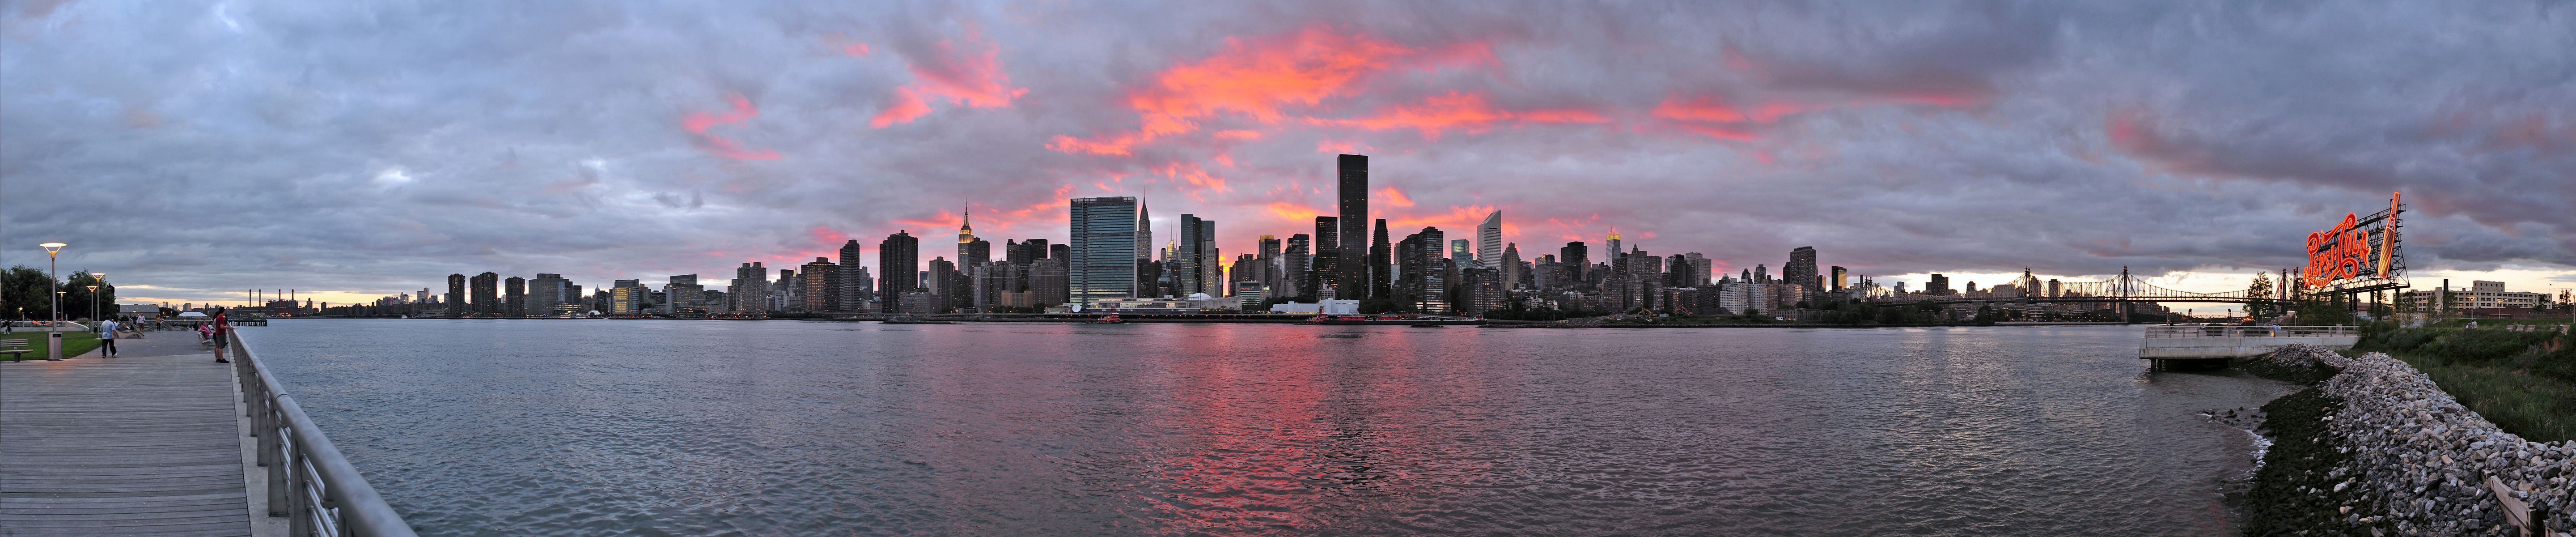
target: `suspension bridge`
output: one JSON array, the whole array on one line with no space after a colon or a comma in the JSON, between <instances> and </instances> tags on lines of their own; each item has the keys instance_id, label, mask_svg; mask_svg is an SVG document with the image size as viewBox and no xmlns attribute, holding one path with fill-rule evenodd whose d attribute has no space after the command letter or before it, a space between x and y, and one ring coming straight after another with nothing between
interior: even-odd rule
<instances>
[{"instance_id":1,"label":"suspension bridge","mask_svg":"<svg viewBox=\"0 0 2576 537\"><path fill-rule=\"evenodd\" d=\"M1960 294L1901 293L1874 297L1868 300L1882 304L1916 304L1927 302L1934 304L2019 303L2218 303L2273 304L2287 302L2288 298L2278 291L2257 295L2242 289L2217 292L2193 292L2162 287L2132 277L2125 268L2120 275L2108 281L2078 281L2042 280L2025 271L2020 278L1987 290Z\"/></svg>"}]
</instances>

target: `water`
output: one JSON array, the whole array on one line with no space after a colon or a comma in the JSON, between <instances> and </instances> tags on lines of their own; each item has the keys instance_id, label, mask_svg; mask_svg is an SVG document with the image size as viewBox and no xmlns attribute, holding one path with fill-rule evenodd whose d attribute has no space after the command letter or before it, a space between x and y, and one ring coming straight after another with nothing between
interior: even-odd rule
<instances>
[{"instance_id":1,"label":"water","mask_svg":"<svg viewBox=\"0 0 2576 537\"><path fill-rule=\"evenodd\" d=\"M2246 434L2196 419L2194 411L2258 404L2289 388L2239 374L2150 372L2134 355L2139 331L2121 326L1942 329L1505 329L1237 325L883 324L773 321L439 320L282 320L244 331L259 354L371 481L425 535L1643 534L2210 535L2231 529L2220 487L2248 467Z\"/></svg>"}]
</instances>

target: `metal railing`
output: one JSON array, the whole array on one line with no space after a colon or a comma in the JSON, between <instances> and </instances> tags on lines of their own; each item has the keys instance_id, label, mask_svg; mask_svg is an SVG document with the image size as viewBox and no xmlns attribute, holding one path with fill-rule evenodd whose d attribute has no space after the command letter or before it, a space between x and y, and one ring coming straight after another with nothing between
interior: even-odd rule
<instances>
[{"instance_id":1,"label":"metal railing","mask_svg":"<svg viewBox=\"0 0 2576 537\"><path fill-rule=\"evenodd\" d=\"M2360 336L2359 327L2347 325L2329 326L2222 326L2200 325L2155 325L2146 327L2145 338L2240 338Z\"/></svg>"},{"instance_id":2,"label":"metal railing","mask_svg":"<svg viewBox=\"0 0 2576 537\"><path fill-rule=\"evenodd\" d=\"M267 504L270 517L289 517L289 535L347 537L416 537L415 533L360 475L247 347L238 330L227 334L252 430L259 439L257 465L267 468Z\"/></svg>"}]
</instances>

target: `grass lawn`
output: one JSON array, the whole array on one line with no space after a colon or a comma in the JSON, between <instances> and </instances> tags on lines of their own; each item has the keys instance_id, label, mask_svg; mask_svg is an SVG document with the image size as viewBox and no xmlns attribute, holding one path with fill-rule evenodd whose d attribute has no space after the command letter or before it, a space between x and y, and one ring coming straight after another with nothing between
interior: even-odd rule
<instances>
[{"instance_id":1,"label":"grass lawn","mask_svg":"<svg viewBox=\"0 0 2576 537\"><path fill-rule=\"evenodd\" d=\"M79 355L99 347L99 342L93 334L86 332L66 332L63 337L64 343L63 356L67 358ZM40 360L46 357L45 351L46 345L44 332L26 331L18 331L0 335L0 340L26 340L34 352L22 354L20 359L33 359Z\"/></svg>"},{"instance_id":2,"label":"grass lawn","mask_svg":"<svg viewBox=\"0 0 2576 537\"><path fill-rule=\"evenodd\" d=\"M2536 442L2576 440L2576 383L2515 370L2509 367L2479 364L2442 363L2410 354L2394 355L2425 373L2447 392L2463 404L2504 429Z\"/></svg>"},{"instance_id":3,"label":"grass lawn","mask_svg":"<svg viewBox=\"0 0 2576 537\"><path fill-rule=\"evenodd\" d=\"M2576 440L2576 336L2561 335L2551 331L2522 332L2494 329L2501 324L2548 324L2481 320L2480 329L2436 328L2398 329L2374 325L2352 352L2382 351L2407 363L2427 375L2447 393L2504 430L2538 442Z\"/></svg>"}]
</instances>

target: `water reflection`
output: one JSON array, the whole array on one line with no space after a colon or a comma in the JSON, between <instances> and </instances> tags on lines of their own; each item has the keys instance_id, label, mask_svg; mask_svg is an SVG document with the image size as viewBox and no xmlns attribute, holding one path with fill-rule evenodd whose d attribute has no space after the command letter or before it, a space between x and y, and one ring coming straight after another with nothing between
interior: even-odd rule
<instances>
[{"instance_id":1,"label":"water reflection","mask_svg":"<svg viewBox=\"0 0 2576 537\"><path fill-rule=\"evenodd\" d=\"M778 322L401 321L285 320L252 334L252 341L370 477L428 535L969 534L1707 533L1805 535L1821 533L2186 535L2227 530L2216 486L2237 464L2239 433L2198 423L2190 411L2258 403L2283 387L2235 375L2143 373L2130 328L1916 330L1529 330L1229 325L902 325Z\"/></svg>"}]
</instances>

